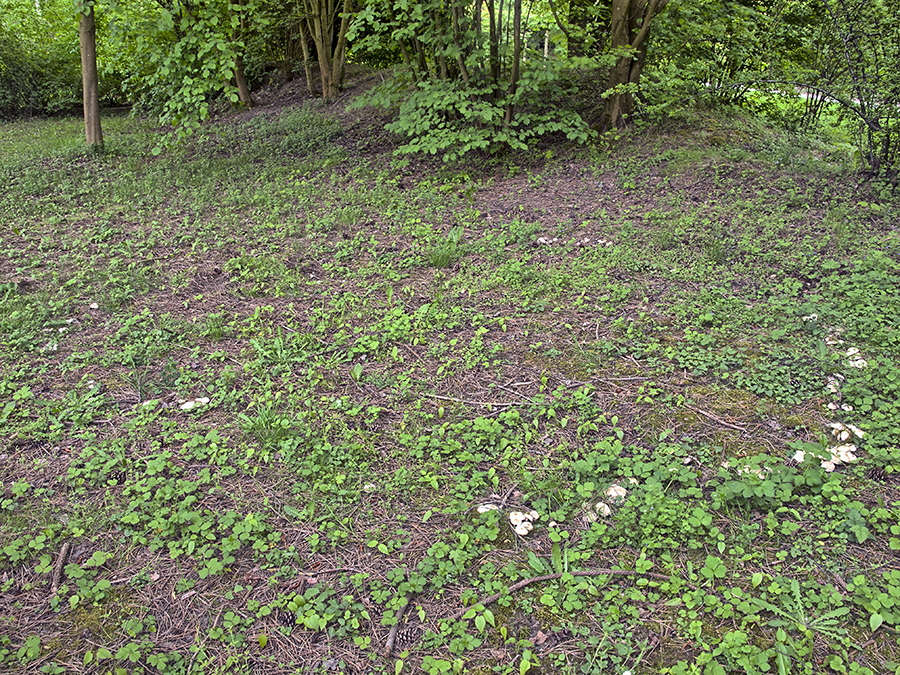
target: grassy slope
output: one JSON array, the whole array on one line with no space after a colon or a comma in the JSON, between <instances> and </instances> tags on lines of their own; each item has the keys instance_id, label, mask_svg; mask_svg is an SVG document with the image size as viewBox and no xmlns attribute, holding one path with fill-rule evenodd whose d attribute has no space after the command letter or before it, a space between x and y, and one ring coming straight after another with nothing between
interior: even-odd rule
<instances>
[{"instance_id":1,"label":"grassy slope","mask_svg":"<svg viewBox=\"0 0 900 675\"><path fill-rule=\"evenodd\" d=\"M743 122L627 137L607 153L553 149L539 159L484 160L454 169L423 161L394 166L386 143L363 117L287 107L225 121L180 150L152 158L153 132L134 120L108 120L109 153L79 155L75 121L19 123L0 128L3 227L0 233L0 439L0 662L19 672L397 672L500 672L624 672L897 672L900 584L898 507L900 356L896 195L845 173L826 147ZM830 456L835 421L862 429L856 461L826 473L815 455ZM507 515L534 509L539 515L529 535L515 534ZM475 603L529 578L547 575L485 605ZM403 623L389 659L382 654L398 615ZM627 497L605 497L612 485L624 486Z\"/></svg>"}]
</instances>

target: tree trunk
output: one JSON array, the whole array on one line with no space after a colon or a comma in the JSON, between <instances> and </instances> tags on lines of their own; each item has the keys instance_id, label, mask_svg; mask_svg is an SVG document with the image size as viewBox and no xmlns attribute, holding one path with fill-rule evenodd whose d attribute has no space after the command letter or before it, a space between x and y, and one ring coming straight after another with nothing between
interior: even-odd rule
<instances>
[{"instance_id":1,"label":"tree trunk","mask_svg":"<svg viewBox=\"0 0 900 675\"><path fill-rule=\"evenodd\" d=\"M612 0L610 24L610 48L619 56L610 70L606 89L609 93L599 127L603 130L624 127L633 108L634 98L631 85L638 85L646 55L646 47L652 21L667 4L669 0Z\"/></svg>"},{"instance_id":2,"label":"tree trunk","mask_svg":"<svg viewBox=\"0 0 900 675\"><path fill-rule=\"evenodd\" d=\"M235 59L234 69L235 73L235 81L238 91L239 100L241 104L251 108L255 103L252 97L246 78L244 70L242 57L239 54Z\"/></svg>"},{"instance_id":3,"label":"tree trunk","mask_svg":"<svg viewBox=\"0 0 900 675\"><path fill-rule=\"evenodd\" d=\"M350 20L351 0L344 0L342 11L341 21L334 45L334 49L332 57L332 81L334 84L333 99L336 97L343 83L344 72L346 56L347 36L350 26ZM335 16L332 22L332 26L337 17Z\"/></svg>"},{"instance_id":4,"label":"tree trunk","mask_svg":"<svg viewBox=\"0 0 900 675\"><path fill-rule=\"evenodd\" d=\"M463 48L462 42L460 38L460 16L459 5L454 2L451 9L452 13L452 18L453 36L454 44L458 52L457 57L457 63L459 71L465 85L469 87L470 79L466 64L467 50Z\"/></svg>"},{"instance_id":5,"label":"tree trunk","mask_svg":"<svg viewBox=\"0 0 900 675\"><path fill-rule=\"evenodd\" d=\"M323 98L328 101L336 99L342 85L347 38L350 22L350 0L344 0L337 35L334 34L339 14L337 0L305 0L304 5L306 16L307 28L315 44L320 71Z\"/></svg>"},{"instance_id":6,"label":"tree trunk","mask_svg":"<svg viewBox=\"0 0 900 675\"><path fill-rule=\"evenodd\" d=\"M308 90L311 96L316 96L316 92L313 79L311 55L308 42L309 38L307 31L303 24L303 19L299 24L301 46L303 58L305 76Z\"/></svg>"},{"instance_id":7,"label":"tree trunk","mask_svg":"<svg viewBox=\"0 0 900 675\"><path fill-rule=\"evenodd\" d=\"M96 58L96 27L93 6L87 6L86 13L80 14L79 31L83 92L83 98L85 129L87 145L92 148L100 148L103 144L99 105L99 82Z\"/></svg>"},{"instance_id":8,"label":"tree trunk","mask_svg":"<svg viewBox=\"0 0 900 675\"><path fill-rule=\"evenodd\" d=\"M234 62L234 74L235 84L238 90L238 97L241 104L248 107L252 107L254 103L245 75L242 53L244 48L240 40L241 36L245 33L246 29L245 20L245 12L243 6L243 0L238 0L233 7L237 10L239 17L239 27L235 28L233 35L233 39L236 49L236 54Z\"/></svg>"},{"instance_id":9,"label":"tree trunk","mask_svg":"<svg viewBox=\"0 0 900 675\"><path fill-rule=\"evenodd\" d=\"M490 74L491 84L495 85L499 84L500 78L500 65L499 46L500 36L495 9L494 0L486 0L488 14L489 16L489 34L488 38L489 44L489 54Z\"/></svg>"},{"instance_id":10,"label":"tree trunk","mask_svg":"<svg viewBox=\"0 0 900 675\"><path fill-rule=\"evenodd\" d=\"M521 39L521 14L522 4L521 0L513 0L513 52L509 85L507 91L507 97L510 98L514 96L517 89L520 73L520 66L522 50ZM504 129L508 129L513 119L514 107L512 102L508 102L506 108L504 120Z\"/></svg>"}]
</instances>

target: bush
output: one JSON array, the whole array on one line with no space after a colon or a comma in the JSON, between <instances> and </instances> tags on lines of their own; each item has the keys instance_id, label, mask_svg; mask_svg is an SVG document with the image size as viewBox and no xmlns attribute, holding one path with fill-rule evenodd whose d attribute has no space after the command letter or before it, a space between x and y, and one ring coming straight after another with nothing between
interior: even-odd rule
<instances>
[{"instance_id":1,"label":"bush","mask_svg":"<svg viewBox=\"0 0 900 675\"><path fill-rule=\"evenodd\" d=\"M426 80L411 86L402 76L371 92L361 103L384 108L398 107L397 119L387 125L387 129L409 140L395 152L399 154L421 153L441 154L446 161L453 161L473 150L495 151L502 148L525 149L534 141L550 134L561 134L576 142L585 142L594 134L583 117L563 104L577 94L572 86L564 86L565 79L561 61L545 60L529 66L523 73L515 93L504 95L489 84L466 84L459 80ZM506 111L510 103L517 112L507 124Z\"/></svg>"},{"instance_id":2,"label":"bush","mask_svg":"<svg viewBox=\"0 0 900 675\"><path fill-rule=\"evenodd\" d=\"M45 45L30 44L20 39L8 29L0 27L0 117L9 118L23 115L50 114L77 110L81 103L80 59L77 49L62 43L49 43Z\"/></svg>"},{"instance_id":3,"label":"bush","mask_svg":"<svg viewBox=\"0 0 900 675\"><path fill-rule=\"evenodd\" d=\"M8 118L37 107L35 97L37 87L35 86L36 74L34 67L24 50L22 44L11 35L0 33L0 117Z\"/></svg>"}]
</instances>

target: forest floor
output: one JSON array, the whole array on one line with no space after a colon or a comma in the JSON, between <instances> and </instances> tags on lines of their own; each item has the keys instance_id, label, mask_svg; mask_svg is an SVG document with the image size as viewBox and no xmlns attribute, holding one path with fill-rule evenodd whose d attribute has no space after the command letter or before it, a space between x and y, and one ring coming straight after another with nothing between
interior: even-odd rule
<instances>
[{"instance_id":1,"label":"forest floor","mask_svg":"<svg viewBox=\"0 0 900 675\"><path fill-rule=\"evenodd\" d=\"M252 111L222 116L177 148L152 156L159 132L140 120L108 116L104 152L84 154L78 119L34 120L0 125L0 337L0 664L19 673L737 673L900 673L900 235L900 194L854 173L845 145L770 128L758 120L698 115L690 125L632 131L588 149L548 142L530 154L482 155L451 166L437 159L396 158L380 114L309 102L293 85L268 92Z\"/></svg>"}]
</instances>

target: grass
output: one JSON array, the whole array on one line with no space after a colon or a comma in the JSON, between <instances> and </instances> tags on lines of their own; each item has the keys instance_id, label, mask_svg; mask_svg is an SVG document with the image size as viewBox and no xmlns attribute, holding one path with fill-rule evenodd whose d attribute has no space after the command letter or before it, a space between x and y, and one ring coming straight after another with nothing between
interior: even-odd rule
<instances>
[{"instance_id":1,"label":"grass","mask_svg":"<svg viewBox=\"0 0 900 675\"><path fill-rule=\"evenodd\" d=\"M365 122L335 108L263 109L220 120L180 148L153 157L154 132L135 119L108 119L106 153L82 154L75 120L30 121L0 126L0 213L0 435L0 663L18 672L289 673L301 672L632 673L900 673L900 597L898 496L900 392L899 200L888 187L858 181L826 145L747 121L627 135L607 154L558 147L543 155L484 158L453 168L420 160L394 165L388 140L375 148ZM821 464L850 443L854 458L826 471Z\"/></svg>"}]
</instances>

